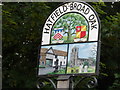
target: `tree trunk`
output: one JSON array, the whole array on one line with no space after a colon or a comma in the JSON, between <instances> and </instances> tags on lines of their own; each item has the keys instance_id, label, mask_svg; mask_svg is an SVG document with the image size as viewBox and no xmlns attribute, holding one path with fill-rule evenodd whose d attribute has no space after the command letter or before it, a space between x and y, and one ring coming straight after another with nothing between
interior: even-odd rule
<instances>
[{"instance_id":1,"label":"tree trunk","mask_svg":"<svg viewBox=\"0 0 120 90\"><path fill-rule=\"evenodd\" d=\"M67 41L70 42L72 35L71 36L71 31L68 25L68 34L67 32L68 36Z\"/></svg>"}]
</instances>

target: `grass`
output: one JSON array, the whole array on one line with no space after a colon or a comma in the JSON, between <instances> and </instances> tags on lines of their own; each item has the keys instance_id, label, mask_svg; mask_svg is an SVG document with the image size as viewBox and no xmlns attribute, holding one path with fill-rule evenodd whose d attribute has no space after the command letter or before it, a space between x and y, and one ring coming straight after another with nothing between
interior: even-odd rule
<instances>
[{"instance_id":1,"label":"grass","mask_svg":"<svg viewBox=\"0 0 120 90\"><path fill-rule=\"evenodd\" d=\"M95 68L93 68L89 67L88 70L89 73L95 73Z\"/></svg>"},{"instance_id":2,"label":"grass","mask_svg":"<svg viewBox=\"0 0 120 90\"><path fill-rule=\"evenodd\" d=\"M75 66L77 67L73 67L71 68L72 67L67 67L67 74L79 74L79 67ZM46 74L65 74L65 69L61 69L57 72L52 72ZM89 67L88 70L88 72L81 72L84 73L95 73L95 68ZM73 72L71 72L72 69Z\"/></svg>"},{"instance_id":3,"label":"grass","mask_svg":"<svg viewBox=\"0 0 120 90\"><path fill-rule=\"evenodd\" d=\"M67 67L67 71L68 75L70 73L80 73L79 72L79 67L74 67L70 68L72 67ZM72 71L74 72L71 72ZM78 72L77 72L77 71L78 71Z\"/></svg>"},{"instance_id":4,"label":"grass","mask_svg":"<svg viewBox=\"0 0 120 90\"><path fill-rule=\"evenodd\" d=\"M67 67L67 74L74 74L72 73L77 74L79 73L79 67L74 67L70 68L72 67ZM88 72L81 72L84 73L95 73L95 68L89 67L88 70ZM71 72L72 71L74 72Z\"/></svg>"},{"instance_id":5,"label":"grass","mask_svg":"<svg viewBox=\"0 0 120 90\"><path fill-rule=\"evenodd\" d=\"M39 68L45 68L45 65L39 65Z\"/></svg>"},{"instance_id":6,"label":"grass","mask_svg":"<svg viewBox=\"0 0 120 90\"><path fill-rule=\"evenodd\" d=\"M65 69L61 69L57 72L53 72L47 74L65 74Z\"/></svg>"}]
</instances>

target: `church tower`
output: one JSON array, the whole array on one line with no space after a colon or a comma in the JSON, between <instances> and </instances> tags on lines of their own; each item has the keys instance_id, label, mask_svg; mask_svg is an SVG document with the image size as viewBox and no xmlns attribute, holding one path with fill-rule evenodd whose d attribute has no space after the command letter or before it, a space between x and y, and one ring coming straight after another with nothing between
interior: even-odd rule
<instances>
[{"instance_id":1,"label":"church tower","mask_svg":"<svg viewBox=\"0 0 120 90\"><path fill-rule=\"evenodd\" d=\"M77 65L78 61L78 52L79 48L75 47L73 47L70 55L70 66L73 67Z\"/></svg>"}]
</instances>

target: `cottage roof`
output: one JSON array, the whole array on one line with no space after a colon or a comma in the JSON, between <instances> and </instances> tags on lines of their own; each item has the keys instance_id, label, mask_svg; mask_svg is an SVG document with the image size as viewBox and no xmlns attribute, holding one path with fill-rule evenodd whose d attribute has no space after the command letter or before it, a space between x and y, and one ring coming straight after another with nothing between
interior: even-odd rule
<instances>
[{"instance_id":1,"label":"cottage roof","mask_svg":"<svg viewBox=\"0 0 120 90\"><path fill-rule=\"evenodd\" d=\"M67 52L60 50L53 49L55 55L62 56L67 56ZM45 54L47 52L48 48L41 48L41 54Z\"/></svg>"}]
</instances>

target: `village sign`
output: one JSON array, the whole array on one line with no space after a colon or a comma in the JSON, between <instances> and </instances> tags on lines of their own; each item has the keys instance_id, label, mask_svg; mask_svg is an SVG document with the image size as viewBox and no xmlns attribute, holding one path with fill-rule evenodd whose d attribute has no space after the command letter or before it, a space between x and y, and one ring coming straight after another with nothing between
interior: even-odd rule
<instances>
[{"instance_id":1,"label":"village sign","mask_svg":"<svg viewBox=\"0 0 120 90\"><path fill-rule=\"evenodd\" d=\"M41 46L39 50L39 61L38 75L52 75L71 74L95 74L98 72L99 52L99 37L100 21L98 16L95 10L88 4L84 2L67 2L61 5L56 9L50 15L46 21L44 25L42 35L42 39Z\"/></svg>"}]
</instances>

